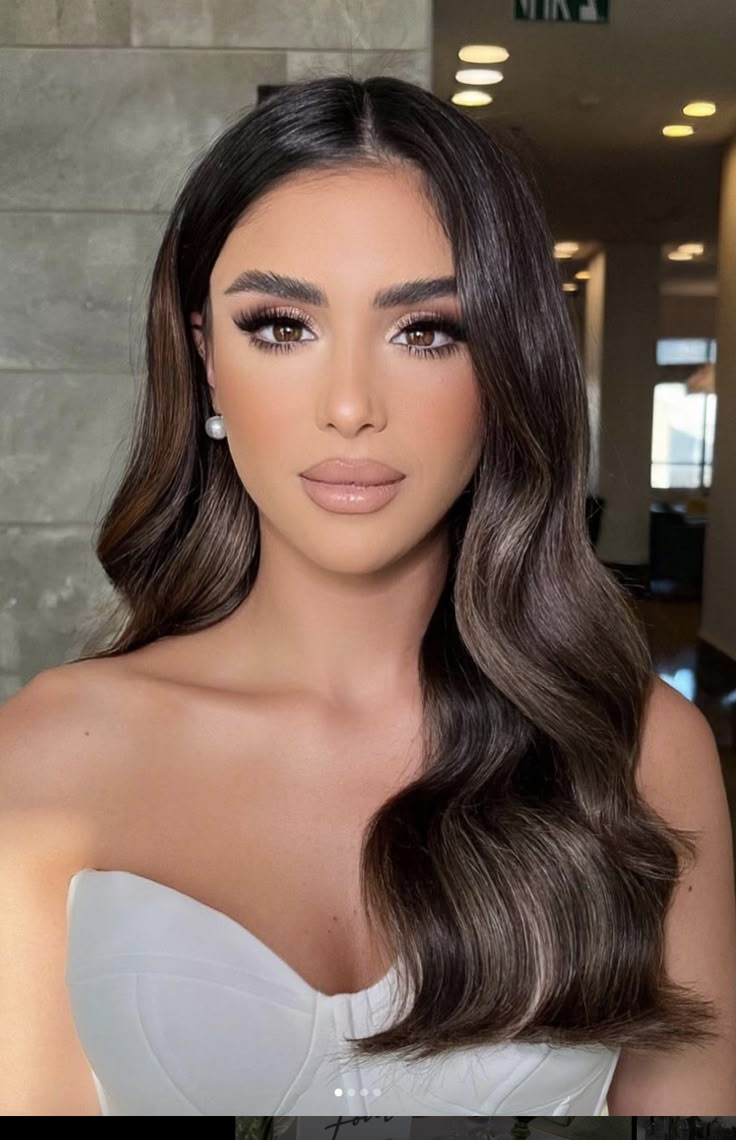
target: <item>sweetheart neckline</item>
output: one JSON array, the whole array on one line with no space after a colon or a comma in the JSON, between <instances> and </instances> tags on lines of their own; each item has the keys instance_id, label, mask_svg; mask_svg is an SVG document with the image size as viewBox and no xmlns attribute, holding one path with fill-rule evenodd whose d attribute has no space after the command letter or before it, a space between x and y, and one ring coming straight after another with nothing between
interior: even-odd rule
<instances>
[{"instance_id":1,"label":"sweetheart neckline","mask_svg":"<svg viewBox=\"0 0 736 1140\"><path fill-rule=\"evenodd\" d=\"M138 881L172 895L199 911L215 915L250 939L291 974L296 981L313 995L325 1002L334 1002L341 998L347 998L351 1000L365 999L378 993L385 988L396 971L395 962L382 977L370 985L358 991L327 994L313 986L293 967L247 927L226 913L186 893L159 881L136 873L124 870L104 870L96 868L83 868L73 874L69 880L68 897L71 893L74 881L84 875L115 875Z\"/></svg>"}]
</instances>

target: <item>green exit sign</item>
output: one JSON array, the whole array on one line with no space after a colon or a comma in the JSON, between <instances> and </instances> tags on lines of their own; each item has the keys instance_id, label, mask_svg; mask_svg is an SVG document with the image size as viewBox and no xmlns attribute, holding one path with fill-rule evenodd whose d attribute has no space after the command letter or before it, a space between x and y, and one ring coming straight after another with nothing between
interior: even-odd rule
<instances>
[{"instance_id":1,"label":"green exit sign","mask_svg":"<svg viewBox=\"0 0 736 1140\"><path fill-rule=\"evenodd\" d=\"M609 0L515 0L515 18L519 20L532 20L558 22L591 23L608 23Z\"/></svg>"}]
</instances>

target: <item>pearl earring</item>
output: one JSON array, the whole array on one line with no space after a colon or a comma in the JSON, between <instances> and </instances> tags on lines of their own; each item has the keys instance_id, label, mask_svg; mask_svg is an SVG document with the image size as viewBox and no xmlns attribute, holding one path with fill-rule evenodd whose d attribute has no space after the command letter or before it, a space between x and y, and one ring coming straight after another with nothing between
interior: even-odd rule
<instances>
[{"instance_id":1,"label":"pearl earring","mask_svg":"<svg viewBox=\"0 0 736 1140\"><path fill-rule=\"evenodd\" d=\"M226 435L226 430L224 424L222 415L217 414L210 417L205 421L205 428L207 435L214 439L223 439Z\"/></svg>"}]
</instances>

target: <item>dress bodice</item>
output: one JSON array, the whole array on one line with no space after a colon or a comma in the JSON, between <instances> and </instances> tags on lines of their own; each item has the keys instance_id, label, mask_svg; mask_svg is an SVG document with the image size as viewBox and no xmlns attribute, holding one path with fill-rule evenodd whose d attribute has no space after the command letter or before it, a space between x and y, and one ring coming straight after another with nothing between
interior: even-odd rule
<instances>
[{"instance_id":1,"label":"dress bodice","mask_svg":"<svg viewBox=\"0 0 736 1140\"><path fill-rule=\"evenodd\" d=\"M387 1058L351 1060L344 1038L366 1036L389 1023L395 969L361 992L327 995L315 989L255 935L227 915L175 889L130 872L84 869L71 877L68 899L68 945L66 982L78 1035L91 1069L104 1115L332 1115L337 1110L344 1115L600 1115L620 1051L599 1046L565 1047L525 1043L463 1049L424 1062Z\"/></svg>"}]
</instances>

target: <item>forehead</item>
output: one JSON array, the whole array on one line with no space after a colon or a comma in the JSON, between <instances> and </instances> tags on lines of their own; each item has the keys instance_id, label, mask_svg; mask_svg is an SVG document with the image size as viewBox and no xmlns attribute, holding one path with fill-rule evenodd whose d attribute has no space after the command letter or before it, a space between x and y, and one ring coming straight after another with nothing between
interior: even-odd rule
<instances>
[{"instance_id":1,"label":"forehead","mask_svg":"<svg viewBox=\"0 0 736 1140\"><path fill-rule=\"evenodd\" d=\"M380 280L392 278L391 268L404 266L414 273L452 272L451 247L417 171L403 166L375 166L325 171L305 170L286 179L259 198L246 212L228 236L211 274L213 285L227 286L231 276L247 268L274 269L315 279L324 277L333 269L371 276L378 272Z\"/></svg>"}]
</instances>

